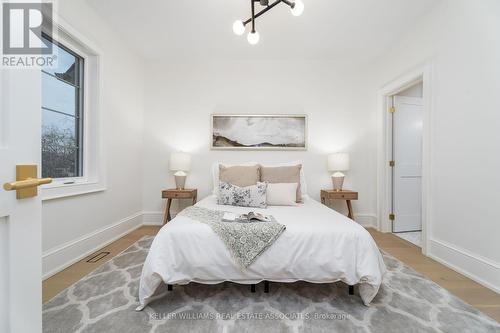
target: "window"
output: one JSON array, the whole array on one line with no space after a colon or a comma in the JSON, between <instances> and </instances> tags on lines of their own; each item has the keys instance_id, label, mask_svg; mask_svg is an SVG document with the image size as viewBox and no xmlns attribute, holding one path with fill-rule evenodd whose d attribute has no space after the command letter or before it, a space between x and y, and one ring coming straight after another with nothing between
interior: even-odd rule
<instances>
[{"instance_id":1,"label":"window","mask_svg":"<svg viewBox=\"0 0 500 333\"><path fill-rule=\"evenodd\" d=\"M101 57L102 51L90 40L68 24L60 20L53 28L45 27L43 31L44 43L52 43L54 54L57 58L56 64L58 68L44 68L41 73L42 103L41 107L42 125L41 173L43 177L55 178L53 182L42 186L41 191L42 201L102 191L106 190L101 122L101 92L102 62Z\"/></svg>"},{"instance_id":2,"label":"window","mask_svg":"<svg viewBox=\"0 0 500 333\"><path fill-rule=\"evenodd\" d=\"M54 40L49 35L44 35L44 42L53 44L54 52L57 56L57 68L42 68L42 163L41 167L42 177L61 178L74 178L83 176L83 153L84 133L83 128L84 96L83 92L84 82L84 58L64 45Z\"/></svg>"}]
</instances>

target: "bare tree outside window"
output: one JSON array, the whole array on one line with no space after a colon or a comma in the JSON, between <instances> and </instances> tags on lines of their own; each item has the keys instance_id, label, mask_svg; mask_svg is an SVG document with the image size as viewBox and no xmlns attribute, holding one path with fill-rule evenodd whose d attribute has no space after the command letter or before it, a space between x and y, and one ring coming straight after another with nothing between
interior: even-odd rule
<instances>
[{"instance_id":1,"label":"bare tree outside window","mask_svg":"<svg viewBox=\"0 0 500 333\"><path fill-rule=\"evenodd\" d=\"M78 154L77 141L73 134L69 131L50 125L42 129L42 177L50 177L57 178L74 177L78 176L76 161L76 155Z\"/></svg>"}]
</instances>

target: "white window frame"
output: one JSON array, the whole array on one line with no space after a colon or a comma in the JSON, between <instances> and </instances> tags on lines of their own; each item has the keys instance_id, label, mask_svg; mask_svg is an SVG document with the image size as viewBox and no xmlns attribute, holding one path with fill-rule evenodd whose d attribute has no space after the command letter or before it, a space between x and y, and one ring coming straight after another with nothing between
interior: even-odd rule
<instances>
[{"instance_id":1,"label":"white window frame","mask_svg":"<svg viewBox=\"0 0 500 333\"><path fill-rule=\"evenodd\" d=\"M102 102L100 93L102 66L101 53L98 48L61 18L57 16L57 22L53 21L53 31L46 33L53 38L55 42L59 42L73 51L84 59L83 86L83 107L81 120L83 124L82 143L83 147L82 158L82 177L57 178L51 183L41 187L42 201L102 191L106 189L105 185L101 122L101 108Z\"/></svg>"}]
</instances>

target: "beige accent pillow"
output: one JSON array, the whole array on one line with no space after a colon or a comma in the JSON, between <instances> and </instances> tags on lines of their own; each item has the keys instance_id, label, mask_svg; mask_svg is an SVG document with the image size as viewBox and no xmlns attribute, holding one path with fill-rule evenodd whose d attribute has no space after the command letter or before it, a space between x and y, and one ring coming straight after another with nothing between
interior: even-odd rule
<instances>
[{"instance_id":1,"label":"beige accent pillow","mask_svg":"<svg viewBox=\"0 0 500 333\"><path fill-rule=\"evenodd\" d=\"M244 187L248 186L255 185L260 181L260 165L242 166L226 166L219 164L219 181L229 183L233 185L240 187Z\"/></svg>"},{"instance_id":2,"label":"beige accent pillow","mask_svg":"<svg viewBox=\"0 0 500 333\"><path fill-rule=\"evenodd\" d=\"M300 171L303 165L299 164L294 166L289 166L269 167L261 166L260 171L261 176L260 181L264 182L273 183L296 183L298 184L296 192L296 202L301 202L302 198L300 182Z\"/></svg>"}]
</instances>

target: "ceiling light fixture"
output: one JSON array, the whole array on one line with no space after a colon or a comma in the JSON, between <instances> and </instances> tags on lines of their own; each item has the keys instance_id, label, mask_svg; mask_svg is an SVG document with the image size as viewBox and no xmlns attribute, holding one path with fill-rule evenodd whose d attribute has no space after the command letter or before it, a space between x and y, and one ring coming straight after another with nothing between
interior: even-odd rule
<instances>
[{"instance_id":1,"label":"ceiling light fixture","mask_svg":"<svg viewBox=\"0 0 500 333\"><path fill-rule=\"evenodd\" d=\"M251 30L248 34L247 37L248 42L252 45L258 44L260 37L259 33L255 29L255 19L259 17L277 5L283 3L289 6L291 10L292 15L299 16L303 13L304 9L304 3L300 0L291 1L285 0L275 0L273 3L269 4L269 0L251 0L251 18L245 21L238 20L233 23L233 31L236 35L240 36L245 33L245 28L247 24L251 23ZM266 7L257 13L255 13L255 2L261 3L259 5Z\"/></svg>"}]
</instances>

